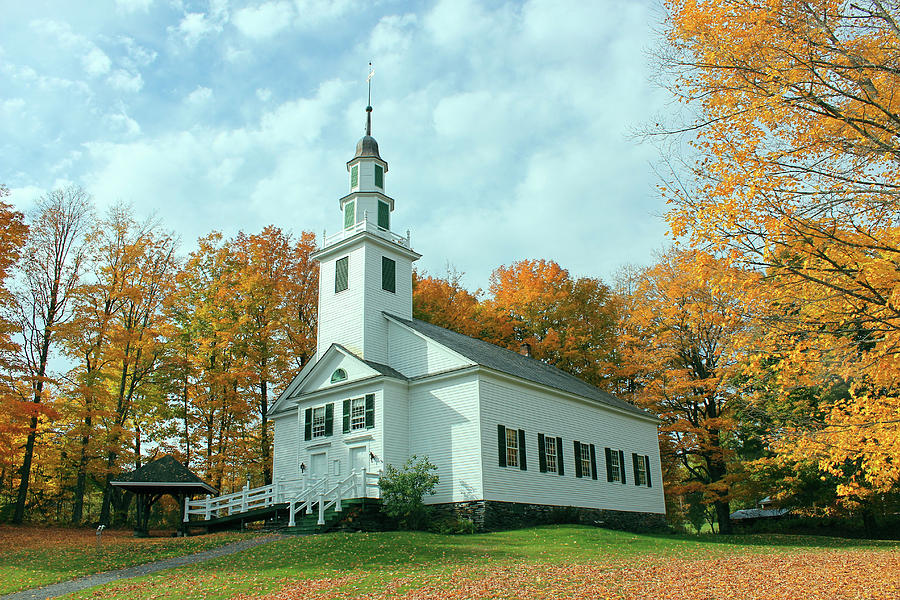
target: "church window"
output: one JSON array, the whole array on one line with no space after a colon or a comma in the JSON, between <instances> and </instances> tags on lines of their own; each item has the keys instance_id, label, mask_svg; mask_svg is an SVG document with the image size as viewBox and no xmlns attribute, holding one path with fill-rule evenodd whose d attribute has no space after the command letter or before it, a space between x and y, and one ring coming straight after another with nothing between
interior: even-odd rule
<instances>
[{"instance_id":1,"label":"church window","mask_svg":"<svg viewBox=\"0 0 900 600\"><path fill-rule=\"evenodd\" d=\"M396 265L395 261L386 257L382 257L382 286L383 290L391 292L396 292Z\"/></svg>"},{"instance_id":2,"label":"church window","mask_svg":"<svg viewBox=\"0 0 900 600\"><path fill-rule=\"evenodd\" d=\"M355 430L370 429L374 427L374 394L368 394L363 397L343 400L343 433L348 433Z\"/></svg>"},{"instance_id":3,"label":"church window","mask_svg":"<svg viewBox=\"0 0 900 600\"><path fill-rule=\"evenodd\" d=\"M344 229L347 229L353 227L355 223L355 216L354 212L355 208L355 202L351 201L344 204Z\"/></svg>"},{"instance_id":4,"label":"church window","mask_svg":"<svg viewBox=\"0 0 900 600\"><path fill-rule=\"evenodd\" d=\"M351 189L358 187L358 165L351 166L350 179L350 183Z\"/></svg>"},{"instance_id":5,"label":"church window","mask_svg":"<svg viewBox=\"0 0 900 600\"><path fill-rule=\"evenodd\" d=\"M550 437L544 437L544 449L546 465L546 472L555 473L557 472L557 459L555 438Z\"/></svg>"},{"instance_id":6,"label":"church window","mask_svg":"<svg viewBox=\"0 0 900 600\"><path fill-rule=\"evenodd\" d=\"M351 400L351 421L350 426L351 430L364 429L365 427L365 399L361 397L359 398L355 398Z\"/></svg>"},{"instance_id":7,"label":"church window","mask_svg":"<svg viewBox=\"0 0 900 600\"><path fill-rule=\"evenodd\" d=\"M609 482L617 482L626 483L624 460L624 451L606 448L607 472L607 477Z\"/></svg>"},{"instance_id":8,"label":"church window","mask_svg":"<svg viewBox=\"0 0 900 600\"><path fill-rule=\"evenodd\" d=\"M333 426L334 404L330 403L325 405L316 407L310 407L305 410L304 429L304 439L309 440L317 438L331 436L333 433Z\"/></svg>"},{"instance_id":9,"label":"church window","mask_svg":"<svg viewBox=\"0 0 900 600\"><path fill-rule=\"evenodd\" d=\"M597 479L596 462L596 452L594 444L585 444L575 441L574 443L575 473L576 477L580 477Z\"/></svg>"},{"instance_id":10,"label":"church window","mask_svg":"<svg viewBox=\"0 0 900 600\"><path fill-rule=\"evenodd\" d=\"M634 479L635 485L640 486L646 485L646 486L650 487L649 469L649 456L643 456L632 453L634 472Z\"/></svg>"},{"instance_id":11,"label":"church window","mask_svg":"<svg viewBox=\"0 0 900 600\"><path fill-rule=\"evenodd\" d=\"M502 425L498 425L499 463L501 467L518 467L522 470L527 470L526 466L525 443L525 431L508 428Z\"/></svg>"},{"instance_id":12,"label":"church window","mask_svg":"<svg viewBox=\"0 0 900 600\"><path fill-rule=\"evenodd\" d=\"M380 201L378 203L378 227L382 229L389 230L390 228L390 207L386 202Z\"/></svg>"},{"instance_id":13,"label":"church window","mask_svg":"<svg viewBox=\"0 0 900 600\"><path fill-rule=\"evenodd\" d=\"M376 164L374 172L375 184L378 188L384 188L383 179L384 172L382 166Z\"/></svg>"},{"instance_id":14,"label":"church window","mask_svg":"<svg viewBox=\"0 0 900 600\"><path fill-rule=\"evenodd\" d=\"M347 374L345 370L340 368L334 371L331 377L331 383L335 383L343 381L347 379Z\"/></svg>"},{"instance_id":15,"label":"church window","mask_svg":"<svg viewBox=\"0 0 900 600\"><path fill-rule=\"evenodd\" d=\"M348 289L348 269L349 257L344 257L337 260L335 264L335 293L338 293L347 289Z\"/></svg>"}]
</instances>

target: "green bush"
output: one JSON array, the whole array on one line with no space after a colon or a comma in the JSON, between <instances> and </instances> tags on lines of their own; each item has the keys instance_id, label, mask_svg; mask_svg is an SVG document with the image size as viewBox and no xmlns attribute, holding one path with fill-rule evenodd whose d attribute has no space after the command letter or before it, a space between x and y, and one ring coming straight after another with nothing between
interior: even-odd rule
<instances>
[{"instance_id":1,"label":"green bush","mask_svg":"<svg viewBox=\"0 0 900 600\"><path fill-rule=\"evenodd\" d=\"M435 472L438 468L428 460L427 455L420 458L414 455L399 469L389 464L379 482L382 494L383 511L388 515L397 519L400 527L404 529L424 529L428 521L430 511L423 501L425 494L433 495L439 478Z\"/></svg>"},{"instance_id":2,"label":"green bush","mask_svg":"<svg viewBox=\"0 0 900 600\"><path fill-rule=\"evenodd\" d=\"M468 519L453 517L448 517L434 521L428 525L428 529L432 532L446 535L467 534L472 534L476 532L476 527L474 522Z\"/></svg>"}]
</instances>

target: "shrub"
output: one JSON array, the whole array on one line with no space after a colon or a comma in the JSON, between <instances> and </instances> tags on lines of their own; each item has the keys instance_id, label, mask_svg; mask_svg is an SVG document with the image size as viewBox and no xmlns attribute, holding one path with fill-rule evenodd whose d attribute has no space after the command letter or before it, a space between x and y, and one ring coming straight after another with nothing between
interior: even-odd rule
<instances>
[{"instance_id":1,"label":"shrub","mask_svg":"<svg viewBox=\"0 0 900 600\"><path fill-rule=\"evenodd\" d=\"M432 532L446 535L465 534L472 534L476 532L476 527L474 522L468 519L453 517L447 517L430 523L428 529Z\"/></svg>"},{"instance_id":2,"label":"shrub","mask_svg":"<svg viewBox=\"0 0 900 600\"><path fill-rule=\"evenodd\" d=\"M427 456L419 457L412 455L401 469L389 464L380 480L384 512L397 520L402 529L423 529L427 522L430 511L423 501L424 494L433 494L440 477L434 472L438 468L428 460Z\"/></svg>"}]
</instances>

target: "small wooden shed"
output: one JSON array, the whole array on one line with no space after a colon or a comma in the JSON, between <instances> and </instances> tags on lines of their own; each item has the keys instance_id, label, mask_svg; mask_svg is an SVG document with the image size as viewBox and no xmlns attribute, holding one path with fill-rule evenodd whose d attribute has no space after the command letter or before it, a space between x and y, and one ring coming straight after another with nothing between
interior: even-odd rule
<instances>
[{"instance_id":1,"label":"small wooden shed","mask_svg":"<svg viewBox=\"0 0 900 600\"><path fill-rule=\"evenodd\" d=\"M147 535L150 510L153 504L166 494L172 495L177 501L183 512L185 498L203 494L218 494L217 490L197 476L171 455L165 455L129 473L122 474L117 480L109 482L114 486L133 493L137 496L135 534L140 535Z\"/></svg>"}]
</instances>

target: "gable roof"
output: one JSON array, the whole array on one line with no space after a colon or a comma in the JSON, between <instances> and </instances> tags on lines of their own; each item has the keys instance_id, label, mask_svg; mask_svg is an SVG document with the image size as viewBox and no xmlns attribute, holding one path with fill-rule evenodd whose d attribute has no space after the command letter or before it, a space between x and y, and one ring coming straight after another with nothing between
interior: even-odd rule
<instances>
[{"instance_id":1,"label":"gable roof","mask_svg":"<svg viewBox=\"0 0 900 600\"><path fill-rule=\"evenodd\" d=\"M516 377L599 402L606 405L646 417L656 418L651 413L639 408L538 359L532 358L482 340L464 335L423 321L403 319L388 313L383 313L387 317L406 326L474 362L479 365Z\"/></svg>"},{"instance_id":2,"label":"gable roof","mask_svg":"<svg viewBox=\"0 0 900 600\"><path fill-rule=\"evenodd\" d=\"M286 401L299 396L298 391L302 390L305 381L317 371L318 367L326 361L331 354L338 352L346 356L354 358L379 374L371 377L384 376L407 381L407 377L389 366L369 360L364 360L340 344L334 342L318 360L309 362L269 406L269 414L273 416L286 410Z\"/></svg>"},{"instance_id":3,"label":"gable roof","mask_svg":"<svg viewBox=\"0 0 900 600\"><path fill-rule=\"evenodd\" d=\"M171 455L167 455L152 461L133 471L121 475L114 481L110 481L111 485L138 492L150 488L171 490L175 492L192 492L199 493L203 491L216 494L217 490L197 476Z\"/></svg>"}]
</instances>

